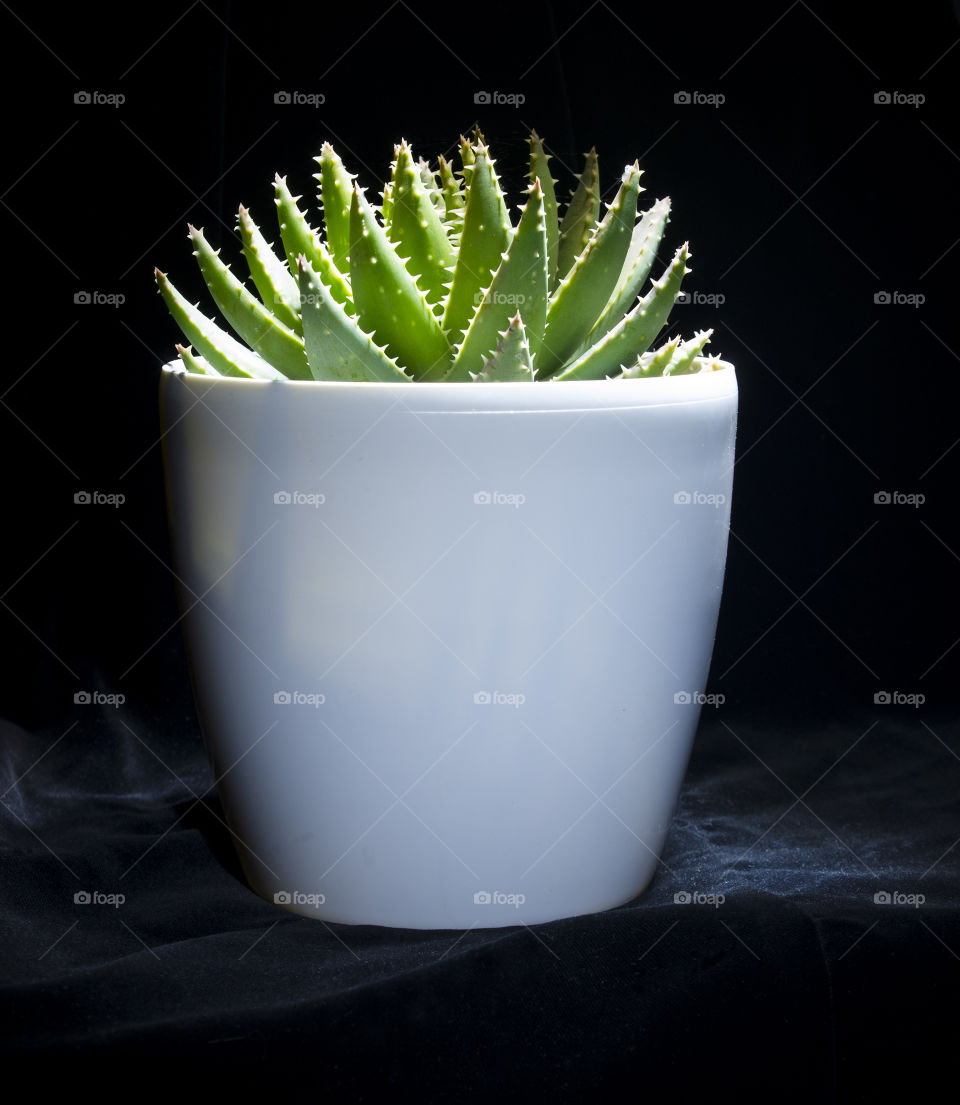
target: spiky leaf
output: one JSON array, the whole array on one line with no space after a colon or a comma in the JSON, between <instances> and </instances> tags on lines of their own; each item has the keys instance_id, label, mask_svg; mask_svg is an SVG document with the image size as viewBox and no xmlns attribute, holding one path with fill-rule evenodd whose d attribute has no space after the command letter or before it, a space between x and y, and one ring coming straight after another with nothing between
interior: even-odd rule
<instances>
[{"instance_id":1,"label":"spiky leaf","mask_svg":"<svg viewBox=\"0 0 960 1105\"><path fill-rule=\"evenodd\" d=\"M219 258L219 252L212 249L201 230L190 225L188 229L198 263L209 291L229 324L249 346L288 378L309 379L310 375L302 339L284 325L257 299L252 295Z\"/></svg>"},{"instance_id":2,"label":"spiky leaf","mask_svg":"<svg viewBox=\"0 0 960 1105\"><path fill-rule=\"evenodd\" d=\"M195 354L190 346L175 345L176 349L187 372L203 375L221 376L205 359Z\"/></svg>"},{"instance_id":3,"label":"spiky leaf","mask_svg":"<svg viewBox=\"0 0 960 1105\"><path fill-rule=\"evenodd\" d=\"M319 165L319 172L314 176L319 182L320 201L322 206L327 247L338 270L347 277L350 271L349 255L350 235L350 205L355 174L349 173L329 142L323 142L320 155L314 159Z\"/></svg>"},{"instance_id":4,"label":"spiky leaf","mask_svg":"<svg viewBox=\"0 0 960 1105\"><path fill-rule=\"evenodd\" d=\"M557 275L559 232L558 209L554 186L556 182L551 176L548 163L549 157L545 154L541 140L534 130L529 137L530 151L530 168L527 176L532 182L537 179L543 192L547 245L548 267L548 287L551 294L557 285Z\"/></svg>"},{"instance_id":5,"label":"spiky leaf","mask_svg":"<svg viewBox=\"0 0 960 1105\"><path fill-rule=\"evenodd\" d=\"M284 379L283 374L258 355L239 342L186 300L159 269L154 270L160 293L172 315L187 339L221 375L253 377L263 379Z\"/></svg>"},{"instance_id":6,"label":"spiky leaf","mask_svg":"<svg viewBox=\"0 0 960 1105\"><path fill-rule=\"evenodd\" d=\"M515 233L489 286L484 293L478 293L480 301L456 356L450 380L465 380L483 365L484 360L497 345L500 333L513 314L519 311L523 318L531 352L535 362L542 343L547 301L546 231L544 213L544 199L539 181L535 179Z\"/></svg>"},{"instance_id":7,"label":"spiky leaf","mask_svg":"<svg viewBox=\"0 0 960 1105\"><path fill-rule=\"evenodd\" d=\"M588 348L613 327L635 304L654 262L669 215L670 199L666 198L654 204L634 226L629 248L617 284L599 318L584 342L583 349Z\"/></svg>"},{"instance_id":8,"label":"spiky leaf","mask_svg":"<svg viewBox=\"0 0 960 1105\"><path fill-rule=\"evenodd\" d=\"M271 245L267 242L246 208L239 206L238 221L245 256L252 280L260 295L263 302L287 328L302 336L299 308L299 294L297 284L286 265L276 254Z\"/></svg>"},{"instance_id":9,"label":"spiky leaf","mask_svg":"<svg viewBox=\"0 0 960 1105\"><path fill-rule=\"evenodd\" d=\"M614 201L609 207L587 246L561 281L549 304L543 346L538 358L538 374L541 379L553 373L571 357L593 326L617 283L630 243L636 216L640 171L636 163L625 169L620 188Z\"/></svg>"},{"instance_id":10,"label":"spiky leaf","mask_svg":"<svg viewBox=\"0 0 960 1105\"><path fill-rule=\"evenodd\" d=\"M305 344L310 371L313 379L359 381L368 380L391 381L406 381L410 380L398 366L343 310L319 276L302 254L298 261Z\"/></svg>"},{"instance_id":11,"label":"spiky leaf","mask_svg":"<svg viewBox=\"0 0 960 1105\"><path fill-rule=\"evenodd\" d=\"M421 173L413 159L409 148L404 141L399 148L392 183L392 214L387 233L399 256L405 260L408 271L418 278L419 285L431 306L437 303L445 296L455 258L455 254L442 223L440 214L431 200L428 187L424 186Z\"/></svg>"},{"instance_id":12,"label":"spiky leaf","mask_svg":"<svg viewBox=\"0 0 960 1105\"><path fill-rule=\"evenodd\" d=\"M688 246L685 242L678 250L669 268L659 281L655 281L649 293L614 327L595 345L556 376L556 380L583 379L599 379L619 372L622 367L633 363L639 355L647 349L666 322L679 290L682 279L687 271Z\"/></svg>"},{"instance_id":13,"label":"spiky leaf","mask_svg":"<svg viewBox=\"0 0 960 1105\"><path fill-rule=\"evenodd\" d=\"M595 147L585 155L585 167L578 179L578 185L566 209L559 228L558 261L558 279L565 275L589 240L599 218L600 200L598 161Z\"/></svg>"},{"instance_id":14,"label":"spiky leaf","mask_svg":"<svg viewBox=\"0 0 960 1105\"><path fill-rule=\"evenodd\" d=\"M463 226L453 279L443 318L443 327L452 342L459 343L475 307L477 293L486 289L492 273L497 269L511 238L511 224L494 166L486 147L480 144L475 151L475 161L470 170Z\"/></svg>"},{"instance_id":15,"label":"spiky leaf","mask_svg":"<svg viewBox=\"0 0 960 1105\"><path fill-rule=\"evenodd\" d=\"M297 259L302 253L348 314L353 314L352 291L348 280L336 265L329 251L324 244L319 233L310 226L297 204L298 197L292 196L284 179L277 175L275 179L275 189L281 235L291 273L298 274Z\"/></svg>"},{"instance_id":16,"label":"spiky leaf","mask_svg":"<svg viewBox=\"0 0 960 1105\"><path fill-rule=\"evenodd\" d=\"M501 339L495 350L485 362L481 371L472 377L479 382L532 382L534 378L534 368L522 318L519 312L510 319L507 329L500 335Z\"/></svg>"},{"instance_id":17,"label":"spiky leaf","mask_svg":"<svg viewBox=\"0 0 960 1105\"><path fill-rule=\"evenodd\" d=\"M351 271L354 299L359 325L374 335L414 378L443 377L449 369L452 353L447 338L423 293L390 242L360 190L355 186L351 208Z\"/></svg>"}]
</instances>

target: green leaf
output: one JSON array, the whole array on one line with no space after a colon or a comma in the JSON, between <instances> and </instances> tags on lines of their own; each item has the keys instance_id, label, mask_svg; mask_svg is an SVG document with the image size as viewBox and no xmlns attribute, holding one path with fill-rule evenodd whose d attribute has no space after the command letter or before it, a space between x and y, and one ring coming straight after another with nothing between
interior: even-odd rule
<instances>
[{"instance_id":1,"label":"green leaf","mask_svg":"<svg viewBox=\"0 0 960 1105\"><path fill-rule=\"evenodd\" d=\"M298 274L297 259L301 253L307 257L309 263L328 287L335 298L350 315L354 313L349 282L338 268L319 235L307 222L297 203L298 198L291 195L285 179L277 175L275 179L276 201L282 241L291 273Z\"/></svg>"},{"instance_id":2,"label":"green leaf","mask_svg":"<svg viewBox=\"0 0 960 1105\"><path fill-rule=\"evenodd\" d=\"M305 344L311 375L318 380L375 381L409 381L409 377L378 347L369 334L363 333L355 319L350 318L336 301L327 287L302 254L298 261Z\"/></svg>"},{"instance_id":3,"label":"green leaf","mask_svg":"<svg viewBox=\"0 0 960 1105\"><path fill-rule=\"evenodd\" d=\"M447 338L423 293L390 242L360 190L355 186L351 208L351 271L354 298L359 326L375 334L377 340L415 378L443 378L449 370L452 354Z\"/></svg>"},{"instance_id":4,"label":"green leaf","mask_svg":"<svg viewBox=\"0 0 960 1105\"><path fill-rule=\"evenodd\" d=\"M221 375L253 377L264 379L285 379L281 373L257 354L248 349L187 301L159 269L155 269L155 275L161 295L186 338Z\"/></svg>"},{"instance_id":5,"label":"green leaf","mask_svg":"<svg viewBox=\"0 0 960 1105\"><path fill-rule=\"evenodd\" d=\"M452 283L443 318L443 327L452 342L459 343L475 307L477 294L484 291L509 244L512 228L502 192L486 147L481 145L475 149L475 163L471 166L467 181L463 228Z\"/></svg>"},{"instance_id":6,"label":"green leaf","mask_svg":"<svg viewBox=\"0 0 960 1105\"><path fill-rule=\"evenodd\" d=\"M615 326L597 343L555 377L558 380L581 379L599 379L619 372L622 367L633 363L650 345L666 322L680 288L681 281L687 270L688 246L685 242L678 250L669 268L661 279L654 282L650 292Z\"/></svg>"},{"instance_id":7,"label":"green leaf","mask_svg":"<svg viewBox=\"0 0 960 1105\"><path fill-rule=\"evenodd\" d=\"M386 233L399 256L406 261L406 269L415 277L429 304L435 305L445 296L455 258L455 254L445 231L440 214L430 198L429 189L422 183L422 175L414 163L408 146L403 141L399 148L392 184L392 218Z\"/></svg>"},{"instance_id":8,"label":"green leaf","mask_svg":"<svg viewBox=\"0 0 960 1105\"><path fill-rule=\"evenodd\" d=\"M275 253L271 245L267 242L246 208L240 206L238 220L243 246L243 251L253 282L259 293L264 304L268 306L282 323L302 337L302 331L299 310L299 294L297 284L286 265Z\"/></svg>"},{"instance_id":9,"label":"green leaf","mask_svg":"<svg viewBox=\"0 0 960 1105\"><path fill-rule=\"evenodd\" d=\"M664 370L669 364L680 345L681 338L678 334L663 345L659 349L641 354L634 365L624 369L619 378L657 377L663 375Z\"/></svg>"},{"instance_id":10,"label":"green leaf","mask_svg":"<svg viewBox=\"0 0 960 1105\"><path fill-rule=\"evenodd\" d=\"M548 257L548 289L552 294L557 282L558 249L559 241L558 205L556 199L554 186L556 182L550 173L548 164L549 158L544 152L542 143L536 131L532 131L529 139L530 149L530 168L527 175L531 182L538 180L543 191Z\"/></svg>"},{"instance_id":11,"label":"green leaf","mask_svg":"<svg viewBox=\"0 0 960 1105\"><path fill-rule=\"evenodd\" d=\"M329 142L324 142L319 156L314 159L321 169L315 176L320 186L320 200L322 207L326 237L326 245L338 270L349 277L350 267L349 251L350 241L350 205L355 175L349 173Z\"/></svg>"},{"instance_id":12,"label":"green leaf","mask_svg":"<svg viewBox=\"0 0 960 1105\"><path fill-rule=\"evenodd\" d=\"M582 345L581 351L593 345L621 319L635 304L654 262L669 215L670 199L666 198L657 202L642 216L633 229L630 245L616 286L596 323Z\"/></svg>"},{"instance_id":13,"label":"green leaf","mask_svg":"<svg viewBox=\"0 0 960 1105\"><path fill-rule=\"evenodd\" d=\"M235 331L249 346L288 378L303 379L310 378L302 339L284 325L235 277L206 240L202 230L189 226L189 237L194 246L194 252L208 289L227 321Z\"/></svg>"},{"instance_id":14,"label":"green leaf","mask_svg":"<svg viewBox=\"0 0 960 1105\"><path fill-rule=\"evenodd\" d=\"M560 283L549 304L542 350L537 359L538 376L542 379L555 372L574 354L593 326L617 283L630 243L636 216L640 171L636 163L625 168L619 191L587 245Z\"/></svg>"},{"instance_id":15,"label":"green leaf","mask_svg":"<svg viewBox=\"0 0 960 1105\"><path fill-rule=\"evenodd\" d=\"M508 328L500 335L501 339L496 349L485 362L481 371L472 377L475 381L486 382L532 382L534 378L534 367L521 316L519 312L509 320Z\"/></svg>"},{"instance_id":16,"label":"green leaf","mask_svg":"<svg viewBox=\"0 0 960 1105\"><path fill-rule=\"evenodd\" d=\"M489 286L483 294L478 291L479 303L456 355L450 380L465 380L482 366L485 359L496 346L501 332L514 314L519 312L523 317L530 350L535 363L542 343L547 300L547 245L543 195L539 181L535 179L515 233Z\"/></svg>"},{"instance_id":17,"label":"green leaf","mask_svg":"<svg viewBox=\"0 0 960 1105\"><path fill-rule=\"evenodd\" d=\"M186 370L191 373L200 375L221 376L205 359L194 354L190 346L185 347L178 344L175 347Z\"/></svg>"},{"instance_id":18,"label":"green leaf","mask_svg":"<svg viewBox=\"0 0 960 1105\"><path fill-rule=\"evenodd\" d=\"M589 240L599 218L600 204L598 162L596 149L592 148L585 156L585 168L578 178L579 184L566 209L559 228L558 263L558 278L564 277Z\"/></svg>"}]
</instances>

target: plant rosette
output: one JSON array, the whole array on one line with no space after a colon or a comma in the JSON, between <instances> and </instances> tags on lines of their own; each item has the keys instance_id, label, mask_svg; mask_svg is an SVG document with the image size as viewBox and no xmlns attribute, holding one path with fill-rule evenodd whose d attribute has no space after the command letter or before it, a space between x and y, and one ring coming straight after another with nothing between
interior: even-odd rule
<instances>
[{"instance_id":1,"label":"plant rosette","mask_svg":"<svg viewBox=\"0 0 960 1105\"><path fill-rule=\"evenodd\" d=\"M650 243L649 215L628 210L626 242L593 272L606 289L572 328L550 306L609 224L583 196L591 158L563 218L544 212L539 140L532 140L531 200L536 201L546 295L531 316L504 277L525 216L469 301L458 338L448 326L484 147L479 140L462 144L462 185L441 160L432 193L425 162L416 174L452 250L432 298L411 246L394 245L388 229L400 219L405 145L400 145L381 208L369 214L428 309L447 345L419 361L401 339L372 324L358 289L357 236L338 237L337 220L359 216L358 188L323 193L325 146L320 177L326 235L310 230L324 272L304 260L303 236L288 245L291 208L277 197L286 259L243 245L262 307L280 285L300 326L304 372L289 374L221 330L161 279L163 295L200 354L187 349L160 374L161 419L170 523L195 699L217 786L247 879L255 891L289 910L335 922L451 929L536 923L617 906L644 890L656 870L703 704L720 600L729 526L737 405L734 367L703 355L704 336L650 350L680 286L666 274L643 296L636 280L638 237ZM624 345L630 322L659 302L641 350ZM595 377L570 369L612 348L621 360ZM199 246L198 257L216 299L224 281ZM612 303L623 300L606 331L595 330ZM469 363L462 351L480 330Z\"/></svg>"}]
</instances>

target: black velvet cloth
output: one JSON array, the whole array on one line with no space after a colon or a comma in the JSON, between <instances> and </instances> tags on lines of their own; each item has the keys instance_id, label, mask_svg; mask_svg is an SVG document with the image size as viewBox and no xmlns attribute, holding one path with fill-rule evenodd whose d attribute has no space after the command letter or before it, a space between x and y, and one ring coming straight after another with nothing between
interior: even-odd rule
<instances>
[{"instance_id":1,"label":"black velvet cloth","mask_svg":"<svg viewBox=\"0 0 960 1105\"><path fill-rule=\"evenodd\" d=\"M68 728L31 733L7 724L2 740L2 1048L4 1071L22 1071L37 1083L147 1072L150 1087L214 1086L264 1090L311 1088L334 1099L379 1100L386 1094L428 1101L590 1099L621 1090L636 1098L656 1091L684 1101L706 1093L719 1100L875 1101L918 1090L949 1069L956 1039L960 941L958 866L960 747L955 723L875 712L822 724L742 721L713 710L704 716L661 867L649 891L621 908L530 927L429 932L335 925L294 916L255 896L239 875L192 715L141 717L123 708L94 709Z\"/></svg>"}]
</instances>

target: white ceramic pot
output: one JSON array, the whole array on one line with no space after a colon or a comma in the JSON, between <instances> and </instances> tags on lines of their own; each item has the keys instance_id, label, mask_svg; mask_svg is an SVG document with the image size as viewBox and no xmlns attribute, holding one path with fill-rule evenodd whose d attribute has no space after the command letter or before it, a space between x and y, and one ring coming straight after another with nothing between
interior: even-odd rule
<instances>
[{"instance_id":1,"label":"white ceramic pot","mask_svg":"<svg viewBox=\"0 0 960 1105\"><path fill-rule=\"evenodd\" d=\"M655 872L696 729L716 628L728 536L737 403L733 366L690 376L647 380L522 384L414 384L271 382L193 376L166 365L161 380L161 408L171 531L198 712L220 794L249 883L258 893L299 913L339 922L435 929L528 924L614 907L642 892Z\"/></svg>"}]
</instances>

